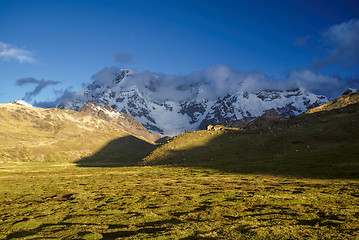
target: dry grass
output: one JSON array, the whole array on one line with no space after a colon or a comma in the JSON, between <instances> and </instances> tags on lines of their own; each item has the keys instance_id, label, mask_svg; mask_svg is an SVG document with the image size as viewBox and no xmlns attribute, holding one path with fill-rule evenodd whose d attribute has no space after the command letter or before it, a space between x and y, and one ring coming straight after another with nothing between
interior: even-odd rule
<instances>
[{"instance_id":1,"label":"dry grass","mask_svg":"<svg viewBox=\"0 0 359 240\"><path fill-rule=\"evenodd\" d=\"M353 94L343 95L334 100L322 105L315 108L310 109L306 112L310 114L322 111L328 111L336 109L340 109L348 106L353 104L357 104L359 101L359 92Z\"/></svg>"},{"instance_id":2,"label":"dry grass","mask_svg":"<svg viewBox=\"0 0 359 240\"><path fill-rule=\"evenodd\" d=\"M357 239L359 230L359 182L355 180L321 180L270 176L251 174L233 174L212 170L162 166L109 168L79 168L74 165L24 163L26 164L2 164L0 171L0 239L38 239L42 238L71 239L237 239Z\"/></svg>"}]
</instances>

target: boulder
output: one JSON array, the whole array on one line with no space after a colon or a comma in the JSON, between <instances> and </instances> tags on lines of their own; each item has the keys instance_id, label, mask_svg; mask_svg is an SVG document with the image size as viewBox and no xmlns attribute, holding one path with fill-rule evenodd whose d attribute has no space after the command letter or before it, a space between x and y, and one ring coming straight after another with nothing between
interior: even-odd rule
<instances>
[{"instance_id":1,"label":"boulder","mask_svg":"<svg viewBox=\"0 0 359 240\"><path fill-rule=\"evenodd\" d=\"M213 130L218 131L222 130L225 128L221 125L215 125L213 128Z\"/></svg>"}]
</instances>

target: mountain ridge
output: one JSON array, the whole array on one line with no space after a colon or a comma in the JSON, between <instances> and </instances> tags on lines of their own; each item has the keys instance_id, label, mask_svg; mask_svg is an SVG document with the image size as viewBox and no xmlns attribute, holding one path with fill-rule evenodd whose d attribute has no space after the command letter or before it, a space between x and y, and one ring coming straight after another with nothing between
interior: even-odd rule
<instances>
[{"instance_id":1,"label":"mountain ridge","mask_svg":"<svg viewBox=\"0 0 359 240\"><path fill-rule=\"evenodd\" d=\"M210 124L214 125L219 124L225 125L231 122L247 117L257 117L261 115L267 110L273 108L282 116L287 117L299 114L329 101L326 97L308 93L304 89L298 88L283 90L270 90L248 91L243 88L244 82L240 78L231 92L217 98L209 96L208 92L214 91L213 87L221 88L221 84L213 86L202 80L186 84L176 85L169 79L163 79L154 73L138 75L133 71L124 68L120 73L112 74L110 79L104 79L97 77L93 83L57 104L59 108L78 110L89 100L99 105L108 105L120 112L132 115L148 130L154 133L173 136L185 132L204 129ZM216 68L212 71L221 71ZM171 89L169 93L164 90Z\"/></svg>"}]
</instances>

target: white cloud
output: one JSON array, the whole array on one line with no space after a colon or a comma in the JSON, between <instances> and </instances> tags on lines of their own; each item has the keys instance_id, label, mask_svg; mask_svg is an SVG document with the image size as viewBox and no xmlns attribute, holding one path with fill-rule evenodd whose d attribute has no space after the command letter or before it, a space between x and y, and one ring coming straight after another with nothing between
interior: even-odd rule
<instances>
[{"instance_id":1,"label":"white cloud","mask_svg":"<svg viewBox=\"0 0 359 240\"><path fill-rule=\"evenodd\" d=\"M328 48L327 55L322 58L317 58L312 64L315 69L320 69L327 66L334 65L339 65L348 69L352 68L359 65L359 19L353 19L352 20L339 24L330 27L322 33L322 40Z\"/></svg>"},{"instance_id":2,"label":"white cloud","mask_svg":"<svg viewBox=\"0 0 359 240\"><path fill-rule=\"evenodd\" d=\"M37 63L37 61L32 57L32 53L31 52L27 50L21 49L13 45L0 42L0 58L2 61L6 61L15 60L20 62L18 63Z\"/></svg>"},{"instance_id":3,"label":"white cloud","mask_svg":"<svg viewBox=\"0 0 359 240\"><path fill-rule=\"evenodd\" d=\"M264 90L271 90L275 89L280 90L291 89L299 86L301 81L308 82L317 78L310 75L306 76L298 74L295 76L293 73L285 79L278 79L272 78L261 72L253 71L249 72L245 71L235 70L226 65L215 65L201 71L197 71L184 75L177 75L146 71L134 74L128 81L121 83L121 88L127 89L134 85L142 92L146 92L151 98L159 101L170 100L181 101L196 98L200 100L205 99L214 100L223 97L227 94L239 91L245 91L252 92ZM94 86L105 86L112 89L114 83L115 75L121 72L120 68L112 66L104 68L97 73L93 75ZM310 76L310 81L304 78ZM303 83L300 86L309 85Z\"/></svg>"},{"instance_id":4,"label":"white cloud","mask_svg":"<svg viewBox=\"0 0 359 240\"><path fill-rule=\"evenodd\" d=\"M300 87L302 87L307 90L310 91L314 91L329 92L340 87L341 87L342 83L339 77L338 76L328 75L318 74L313 72L313 71L307 69L304 69L300 70L294 70L289 73L288 80L289 82L293 82Z\"/></svg>"},{"instance_id":5,"label":"white cloud","mask_svg":"<svg viewBox=\"0 0 359 240\"><path fill-rule=\"evenodd\" d=\"M297 70L290 71L287 77L284 81L291 83L298 87L305 89L306 91L324 95L331 99L333 99L341 95L346 89L350 88L354 88L359 89L359 77L342 77L338 74L333 74L327 75L314 72L308 69L303 69Z\"/></svg>"},{"instance_id":6,"label":"white cloud","mask_svg":"<svg viewBox=\"0 0 359 240\"><path fill-rule=\"evenodd\" d=\"M106 67L101 70L93 75L91 78L94 82L98 83L99 86L103 85L107 83L107 84L111 82L115 79L116 74L120 73L121 71L121 69L115 66L110 66L112 67Z\"/></svg>"}]
</instances>

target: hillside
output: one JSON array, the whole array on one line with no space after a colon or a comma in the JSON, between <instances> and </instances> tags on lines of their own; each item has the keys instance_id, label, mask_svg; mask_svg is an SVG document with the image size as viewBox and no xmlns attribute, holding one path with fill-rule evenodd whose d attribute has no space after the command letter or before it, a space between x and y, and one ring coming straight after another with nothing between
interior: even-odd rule
<instances>
[{"instance_id":1,"label":"hillside","mask_svg":"<svg viewBox=\"0 0 359 240\"><path fill-rule=\"evenodd\" d=\"M347 91L341 96L329 102L315 108L310 109L305 113L314 113L324 111L330 111L330 110L343 108L349 105L355 104L359 102L359 91L355 92Z\"/></svg>"},{"instance_id":2,"label":"hillside","mask_svg":"<svg viewBox=\"0 0 359 240\"><path fill-rule=\"evenodd\" d=\"M143 137L153 142L157 141L161 136L157 134L150 133L131 115L119 112L107 105L103 106L99 106L93 102L89 101L78 111L81 112L85 112L119 126L123 129L134 135Z\"/></svg>"},{"instance_id":3,"label":"hillside","mask_svg":"<svg viewBox=\"0 0 359 240\"><path fill-rule=\"evenodd\" d=\"M358 178L359 171L359 103L347 107L330 111L313 114L304 114L286 119L272 120L261 118L248 125L244 130L231 128L215 131L209 131L205 130L181 134L158 148L145 158L143 165L155 165L160 164L198 167L219 169L239 173L252 173L296 176L300 177L341 178Z\"/></svg>"},{"instance_id":4,"label":"hillside","mask_svg":"<svg viewBox=\"0 0 359 240\"><path fill-rule=\"evenodd\" d=\"M115 144L116 148L116 155L110 156L104 161L111 162L115 161L125 163L136 161L143 157L154 148L153 144L144 138L132 135L120 127L109 122L93 116L87 113L55 108L47 109L30 107L12 104L0 104L0 162L16 162L39 161L45 162L64 161L73 161L88 157L106 148L109 143Z\"/></svg>"}]
</instances>

